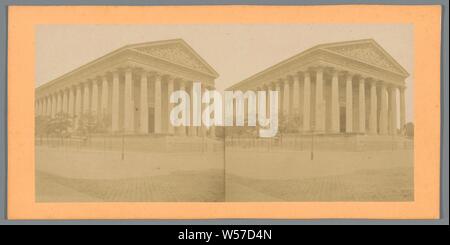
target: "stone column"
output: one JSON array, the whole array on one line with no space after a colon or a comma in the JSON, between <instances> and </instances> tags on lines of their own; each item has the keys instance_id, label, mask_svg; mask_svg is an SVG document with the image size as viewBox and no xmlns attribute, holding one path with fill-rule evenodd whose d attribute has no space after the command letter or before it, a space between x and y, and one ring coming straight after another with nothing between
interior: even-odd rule
<instances>
[{"instance_id":1,"label":"stone column","mask_svg":"<svg viewBox=\"0 0 450 245\"><path fill-rule=\"evenodd\" d=\"M311 103L310 105L311 99L311 79L310 74L307 70L304 74L304 91L303 116L303 130L306 131L311 131L310 122L311 121L310 117Z\"/></svg>"},{"instance_id":2,"label":"stone column","mask_svg":"<svg viewBox=\"0 0 450 245\"><path fill-rule=\"evenodd\" d=\"M42 101L39 99L36 100L35 116L41 116L42 114Z\"/></svg>"},{"instance_id":3,"label":"stone column","mask_svg":"<svg viewBox=\"0 0 450 245\"><path fill-rule=\"evenodd\" d=\"M299 75L297 74L296 73L293 77L293 111L296 117L300 115L300 84Z\"/></svg>"},{"instance_id":4,"label":"stone column","mask_svg":"<svg viewBox=\"0 0 450 245\"><path fill-rule=\"evenodd\" d=\"M82 84L78 84L77 86L76 84L76 91L75 108L75 113L76 117L80 117L82 113Z\"/></svg>"},{"instance_id":5,"label":"stone column","mask_svg":"<svg viewBox=\"0 0 450 245\"><path fill-rule=\"evenodd\" d=\"M39 115L46 116L48 115L48 106L47 97L45 96L40 100L41 102L41 114Z\"/></svg>"},{"instance_id":6,"label":"stone column","mask_svg":"<svg viewBox=\"0 0 450 245\"><path fill-rule=\"evenodd\" d=\"M134 132L134 101L133 86L132 69L128 67L125 71L125 87L124 92L125 90L124 101L124 128L125 132L129 133Z\"/></svg>"},{"instance_id":7,"label":"stone column","mask_svg":"<svg viewBox=\"0 0 450 245\"><path fill-rule=\"evenodd\" d=\"M57 94L57 106L56 113L58 113L62 112L62 91L58 91Z\"/></svg>"},{"instance_id":8,"label":"stone column","mask_svg":"<svg viewBox=\"0 0 450 245\"><path fill-rule=\"evenodd\" d=\"M340 109L339 102L339 75L338 71L334 70L332 73L331 90L331 131L334 133L339 133L340 129L340 120L339 107Z\"/></svg>"},{"instance_id":9,"label":"stone column","mask_svg":"<svg viewBox=\"0 0 450 245\"><path fill-rule=\"evenodd\" d=\"M98 99L99 95L98 82L97 80L93 80L92 91L91 109L91 113L95 116L99 115L98 114Z\"/></svg>"},{"instance_id":10,"label":"stone column","mask_svg":"<svg viewBox=\"0 0 450 245\"><path fill-rule=\"evenodd\" d=\"M49 95L46 97L47 101L47 108L46 113L47 113L46 115L50 117L52 116L52 97L53 96Z\"/></svg>"},{"instance_id":11,"label":"stone column","mask_svg":"<svg viewBox=\"0 0 450 245\"><path fill-rule=\"evenodd\" d=\"M193 105L194 107L193 100L193 82L189 82L189 85L187 87L189 88L190 102L190 109L191 107L190 114L190 122L191 126L189 126L188 132L189 136L197 136L197 128L192 125L193 123Z\"/></svg>"},{"instance_id":12,"label":"stone column","mask_svg":"<svg viewBox=\"0 0 450 245\"><path fill-rule=\"evenodd\" d=\"M100 112L102 116L102 118L107 115L108 111L109 95L109 88L108 84L107 75L105 75L101 77L102 82L101 103L101 107Z\"/></svg>"},{"instance_id":13,"label":"stone column","mask_svg":"<svg viewBox=\"0 0 450 245\"><path fill-rule=\"evenodd\" d=\"M283 112L281 110L282 104L281 91L281 87L279 82L275 82L274 85L274 90L278 92L278 115L276 116L282 115Z\"/></svg>"},{"instance_id":14,"label":"stone column","mask_svg":"<svg viewBox=\"0 0 450 245\"><path fill-rule=\"evenodd\" d=\"M365 95L365 79L362 77L360 77L359 80L359 94L358 99L359 119L359 132L361 133L365 133L366 131L366 119L365 115L366 115Z\"/></svg>"},{"instance_id":15,"label":"stone column","mask_svg":"<svg viewBox=\"0 0 450 245\"><path fill-rule=\"evenodd\" d=\"M162 126L161 121L162 117L161 112L162 112L161 105L162 107L161 94L161 77L160 73L155 75L154 88L154 100L155 98L154 105L154 132L159 135L162 131Z\"/></svg>"},{"instance_id":16,"label":"stone column","mask_svg":"<svg viewBox=\"0 0 450 245\"><path fill-rule=\"evenodd\" d=\"M396 90L398 89L394 86L391 86L389 89L389 108L390 106L389 113L390 111L389 119L390 117L389 124L390 122L389 131L390 135L396 135L397 133L397 95Z\"/></svg>"},{"instance_id":17,"label":"stone column","mask_svg":"<svg viewBox=\"0 0 450 245\"><path fill-rule=\"evenodd\" d=\"M148 75L144 71L141 75L140 84L140 133L144 134L148 134L149 133L148 112L149 108L148 93Z\"/></svg>"},{"instance_id":18,"label":"stone column","mask_svg":"<svg viewBox=\"0 0 450 245\"><path fill-rule=\"evenodd\" d=\"M119 71L115 71L113 72L112 91L112 117L111 128L112 132L116 132L119 131L119 118L120 104L119 102L120 90Z\"/></svg>"},{"instance_id":19,"label":"stone column","mask_svg":"<svg viewBox=\"0 0 450 245\"><path fill-rule=\"evenodd\" d=\"M87 114L88 112L89 114L90 106L90 102L89 104L90 96L90 82L86 82L84 85L84 89L83 106L83 113Z\"/></svg>"},{"instance_id":20,"label":"stone column","mask_svg":"<svg viewBox=\"0 0 450 245\"><path fill-rule=\"evenodd\" d=\"M43 102L42 107L42 115L45 116L47 115L47 98L45 97L41 100L43 101L42 104Z\"/></svg>"},{"instance_id":21,"label":"stone column","mask_svg":"<svg viewBox=\"0 0 450 245\"><path fill-rule=\"evenodd\" d=\"M386 135L388 132L388 114L387 95L387 90L385 82L382 82L381 86L380 95L381 104L380 113L380 134L382 135Z\"/></svg>"},{"instance_id":22,"label":"stone column","mask_svg":"<svg viewBox=\"0 0 450 245\"><path fill-rule=\"evenodd\" d=\"M283 87L283 117L287 120L288 120L290 108L290 83L289 79L284 79L283 81L282 79Z\"/></svg>"},{"instance_id":23,"label":"stone column","mask_svg":"<svg viewBox=\"0 0 450 245\"><path fill-rule=\"evenodd\" d=\"M369 126L370 132L372 135L376 135L378 130L377 110L377 105L378 101L377 100L377 96L376 81L372 81L370 85L370 107Z\"/></svg>"},{"instance_id":24,"label":"stone column","mask_svg":"<svg viewBox=\"0 0 450 245\"><path fill-rule=\"evenodd\" d=\"M68 113L68 92L65 88L63 91L62 107L62 112L64 113Z\"/></svg>"},{"instance_id":25,"label":"stone column","mask_svg":"<svg viewBox=\"0 0 450 245\"><path fill-rule=\"evenodd\" d=\"M402 86L401 88L400 86L400 130L401 128L402 130L406 123L406 110L405 95L405 91L406 87Z\"/></svg>"},{"instance_id":26,"label":"stone column","mask_svg":"<svg viewBox=\"0 0 450 245\"><path fill-rule=\"evenodd\" d=\"M210 127L209 136L212 137L216 137L216 127L217 126L213 125ZM210 91L214 91L216 89L212 86L210 86L209 89ZM214 122L213 123L214 125Z\"/></svg>"},{"instance_id":27,"label":"stone column","mask_svg":"<svg viewBox=\"0 0 450 245\"><path fill-rule=\"evenodd\" d=\"M206 137L207 135L207 127L204 125L203 120L203 111L205 110L206 106L207 105L202 103L201 109L202 121L200 129L201 135L201 136ZM201 98L203 98L203 94L205 93L207 89L206 90L206 85L202 83L201 86Z\"/></svg>"},{"instance_id":28,"label":"stone column","mask_svg":"<svg viewBox=\"0 0 450 245\"><path fill-rule=\"evenodd\" d=\"M346 77L346 132L349 133L353 132L353 100L352 81L352 76L351 74L347 74Z\"/></svg>"},{"instance_id":29,"label":"stone column","mask_svg":"<svg viewBox=\"0 0 450 245\"><path fill-rule=\"evenodd\" d=\"M189 95L190 102L189 100L190 106L190 114L189 116L191 120L189 121L190 125L187 129L187 132L188 136L196 136L197 134L197 130L192 126L193 108L192 95L193 83L189 81L186 81L185 84L186 91Z\"/></svg>"},{"instance_id":30,"label":"stone column","mask_svg":"<svg viewBox=\"0 0 450 245\"><path fill-rule=\"evenodd\" d=\"M270 90L271 92L270 84L266 84L268 85L265 85L266 95L266 116L268 119L271 112L270 109Z\"/></svg>"},{"instance_id":31,"label":"stone column","mask_svg":"<svg viewBox=\"0 0 450 245\"><path fill-rule=\"evenodd\" d=\"M75 92L73 87L70 87L69 90L68 108L68 113L70 117L74 116L74 112L75 98Z\"/></svg>"},{"instance_id":32,"label":"stone column","mask_svg":"<svg viewBox=\"0 0 450 245\"><path fill-rule=\"evenodd\" d=\"M38 101L40 101L39 114L39 116L45 116L45 98L42 98Z\"/></svg>"},{"instance_id":33,"label":"stone column","mask_svg":"<svg viewBox=\"0 0 450 245\"><path fill-rule=\"evenodd\" d=\"M43 99L41 98L40 102L41 100L41 109L40 110L41 114L39 115L44 116L45 116L45 98Z\"/></svg>"},{"instance_id":34,"label":"stone column","mask_svg":"<svg viewBox=\"0 0 450 245\"><path fill-rule=\"evenodd\" d=\"M34 114L35 116L39 116L40 114L40 103L39 99L35 99L35 103Z\"/></svg>"},{"instance_id":35,"label":"stone column","mask_svg":"<svg viewBox=\"0 0 450 245\"><path fill-rule=\"evenodd\" d=\"M176 132L177 130L177 135L182 136L186 136L186 127L184 126L178 126ZM182 91L186 91L186 85L185 81L180 80L179 83L179 90ZM187 103L186 106L188 106Z\"/></svg>"},{"instance_id":36,"label":"stone column","mask_svg":"<svg viewBox=\"0 0 450 245\"><path fill-rule=\"evenodd\" d=\"M41 105L41 101L38 99L36 100L35 101L35 116L40 116L41 114L41 107L42 109Z\"/></svg>"},{"instance_id":37,"label":"stone column","mask_svg":"<svg viewBox=\"0 0 450 245\"><path fill-rule=\"evenodd\" d=\"M175 134L175 129L171 122L170 123L169 115L173 108L173 104L171 103L170 102L170 97L174 90L174 78L170 77L169 77L167 81L167 113L168 111L167 118L167 126L168 134L173 135Z\"/></svg>"},{"instance_id":38,"label":"stone column","mask_svg":"<svg viewBox=\"0 0 450 245\"><path fill-rule=\"evenodd\" d=\"M46 116L50 117L51 115L51 97L50 95L46 95Z\"/></svg>"},{"instance_id":39,"label":"stone column","mask_svg":"<svg viewBox=\"0 0 450 245\"><path fill-rule=\"evenodd\" d=\"M315 131L319 132L323 132L325 129L325 118L324 114L325 108L325 102L323 96L323 70L324 69L320 68L316 70L316 80L315 101Z\"/></svg>"},{"instance_id":40,"label":"stone column","mask_svg":"<svg viewBox=\"0 0 450 245\"><path fill-rule=\"evenodd\" d=\"M53 118L54 118L57 112L57 94L53 94L52 97L52 112L51 114Z\"/></svg>"},{"instance_id":41,"label":"stone column","mask_svg":"<svg viewBox=\"0 0 450 245\"><path fill-rule=\"evenodd\" d=\"M35 116L39 116L40 114L40 110L41 106L40 108L40 103L39 99L35 99Z\"/></svg>"},{"instance_id":42,"label":"stone column","mask_svg":"<svg viewBox=\"0 0 450 245\"><path fill-rule=\"evenodd\" d=\"M44 116L48 116L48 108L47 110L48 106L48 101L47 96L44 96L43 99L43 114Z\"/></svg>"}]
</instances>

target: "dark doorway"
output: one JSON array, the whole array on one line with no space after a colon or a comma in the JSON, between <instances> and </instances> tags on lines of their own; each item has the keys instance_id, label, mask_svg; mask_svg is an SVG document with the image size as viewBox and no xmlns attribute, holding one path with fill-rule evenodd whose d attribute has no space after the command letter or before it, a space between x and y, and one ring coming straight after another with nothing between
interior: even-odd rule
<instances>
[{"instance_id":1,"label":"dark doorway","mask_svg":"<svg viewBox=\"0 0 450 245\"><path fill-rule=\"evenodd\" d=\"M344 107L340 107L340 132L343 133L345 132L346 126L346 108Z\"/></svg>"},{"instance_id":2,"label":"dark doorway","mask_svg":"<svg viewBox=\"0 0 450 245\"><path fill-rule=\"evenodd\" d=\"M149 107L148 110L148 123L149 131L150 133L154 133L154 108Z\"/></svg>"}]
</instances>

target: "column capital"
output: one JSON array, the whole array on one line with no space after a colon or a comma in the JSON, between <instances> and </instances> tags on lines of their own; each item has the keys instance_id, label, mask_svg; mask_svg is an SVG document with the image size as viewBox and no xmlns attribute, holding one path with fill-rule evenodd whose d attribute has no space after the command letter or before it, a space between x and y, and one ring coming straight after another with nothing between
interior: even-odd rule
<instances>
[{"instance_id":1,"label":"column capital","mask_svg":"<svg viewBox=\"0 0 450 245\"><path fill-rule=\"evenodd\" d=\"M378 85L378 81L372 78L370 78L369 80L368 78L368 83L372 86L376 87Z\"/></svg>"},{"instance_id":2,"label":"column capital","mask_svg":"<svg viewBox=\"0 0 450 245\"><path fill-rule=\"evenodd\" d=\"M113 75L118 75L123 69L119 67L115 68L110 68L112 69L108 70L108 73L111 73Z\"/></svg>"},{"instance_id":3,"label":"column capital","mask_svg":"<svg viewBox=\"0 0 450 245\"><path fill-rule=\"evenodd\" d=\"M93 79L92 80L92 84L96 84L97 85L102 82L102 77L100 76L98 76Z\"/></svg>"},{"instance_id":4,"label":"column capital","mask_svg":"<svg viewBox=\"0 0 450 245\"><path fill-rule=\"evenodd\" d=\"M269 83L265 83L261 86L264 87L267 89L270 89L271 88L271 84Z\"/></svg>"},{"instance_id":5,"label":"column capital","mask_svg":"<svg viewBox=\"0 0 450 245\"><path fill-rule=\"evenodd\" d=\"M181 85L181 83L186 84L189 82L185 79L181 77L176 76L178 77L173 77L173 80L176 82L180 83Z\"/></svg>"},{"instance_id":6,"label":"column capital","mask_svg":"<svg viewBox=\"0 0 450 245\"><path fill-rule=\"evenodd\" d=\"M293 80L293 76L291 75L286 76L283 80L283 83L288 84Z\"/></svg>"},{"instance_id":7,"label":"column capital","mask_svg":"<svg viewBox=\"0 0 450 245\"><path fill-rule=\"evenodd\" d=\"M185 80L181 78L178 78L174 80L178 82L180 86L187 86L188 85L188 81Z\"/></svg>"},{"instance_id":8,"label":"column capital","mask_svg":"<svg viewBox=\"0 0 450 245\"><path fill-rule=\"evenodd\" d=\"M369 76L358 73L354 73L354 76L360 81L364 81L368 79L369 78L370 78Z\"/></svg>"},{"instance_id":9,"label":"column capital","mask_svg":"<svg viewBox=\"0 0 450 245\"><path fill-rule=\"evenodd\" d=\"M300 79L303 74L301 72L297 72L293 74L292 77L294 81L300 81Z\"/></svg>"},{"instance_id":10,"label":"column capital","mask_svg":"<svg viewBox=\"0 0 450 245\"><path fill-rule=\"evenodd\" d=\"M83 84L85 85L89 85L95 80L92 79L88 79L84 81Z\"/></svg>"},{"instance_id":11,"label":"column capital","mask_svg":"<svg viewBox=\"0 0 450 245\"><path fill-rule=\"evenodd\" d=\"M148 72L149 76L150 76L156 79L162 79L164 75L162 72L156 71L150 71Z\"/></svg>"},{"instance_id":12,"label":"column capital","mask_svg":"<svg viewBox=\"0 0 450 245\"><path fill-rule=\"evenodd\" d=\"M368 80L368 78L363 76L360 76L358 77L359 83L366 83Z\"/></svg>"},{"instance_id":13,"label":"column capital","mask_svg":"<svg viewBox=\"0 0 450 245\"><path fill-rule=\"evenodd\" d=\"M121 69L126 72L131 72L136 69L136 67L129 65L125 65L127 66L124 66L118 69Z\"/></svg>"},{"instance_id":14,"label":"column capital","mask_svg":"<svg viewBox=\"0 0 450 245\"><path fill-rule=\"evenodd\" d=\"M144 75L148 75L149 72L145 70L145 69L141 67L136 67L138 68L134 68L133 71L136 75L142 75L140 76Z\"/></svg>"},{"instance_id":15,"label":"column capital","mask_svg":"<svg viewBox=\"0 0 450 245\"><path fill-rule=\"evenodd\" d=\"M274 88L279 87L280 87L280 86L279 82L275 81L271 82L272 87L276 87Z\"/></svg>"},{"instance_id":16,"label":"column capital","mask_svg":"<svg viewBox=\"0 0 450 245\"><path fill-rule=\"evenodd\" d=\"M394 90L399 89L401 88L397 85L393 84L388 84L388 86L387 86L389 90L393 90L396 91Z\"/></svg>"},{"instance_id":17,"label":"column capital","mask_svg":"<svg viewBox=\"0 0 450 245\"><path fill-rule=\"evenodd\" d=\"M382 87L386 88L388 85L388 83L386 81L382 80L374 80L374 82L380 86L381 87Z\"/></svg>"},{"instance_id":18,"label":"column capital","mask_svg":"<svg viewBox=\"0 0 450 245\"><path fill-rule=\"evenodd\" d=\"M194 82L194 81L186 79L185 81L184 79L184 81L187 87L188 86L193 86Z\"/></svg>"},{"instance_id":19,"label":"column capital","mask_svg":"<svg viewBox=\"0 0 450 245\"><path fill-rule=\"evenodd\" d=\"M375 79L373 77L369 76L362 76L363 80L364 80L368 83L372 83Z\"/></svg>"},{"instance_id":20,"label":"column capital","mask_svg":"<svg viewBox=\"0 0 450 245\"><path fill-rule=\"evenodd\" d=\"M357 74L351 71L345 70L341 70L340 69L339 74L346 77L347 78L351 78L356 75L357 75Z\"/></svg>"},{"instance_id":21,"label":"column capital","mask_svg":"<svg viewBox=\"0 0 450 245\"><path fill-rule=\"evenodd\" d=\"M311 71L309 70L304 70L306 71L302 72L304 77L307 78L305 77L311 78Z\"/></svg>"},{"instance_id":22,"label":"column capital","mask_svg":"<svg viewBox=\"0 0 450 245\"><path fill-rule=\"evenodd\" d=\"M171 81L173 82L178 79L178 78L170 74L163 74L162 77L164 79L167 81Z\"/></svg>"},{"instance_id":23,"label":"column capital","mask_svg":"<svg viewBox=\"0 0 450 245\"><path fill-rule=\"evenodd\" d=\"M338 68L334 67L330 67L332 68L329 68L330 73L333 75L338 75L338 76L342 74L342 70Z\"/></svg>"},{"instance_id":24,"label":"column capital","mask_svg":"<svg viewBox=\"0 0 450 245\"><path fill-rule=\"evenodd\" d=\"M284 79L279 78L281 79L277 79L272 82L273 85L276 86L280 86L284 83L283 80Z\"/></svg>"},{"instance_id":25,"label":"column capital","mask_svg":"<svg viewBox=\"0 0 450 245\"><path fill-rule=\"evenodd\" d=\"M106 72L103 74L98 76L103 80L107 80L109 75L110 75L110 72Z\"/></svg>"},{"instance_id":26,"label":"column capital","mask_svg":"<svg viewBox=\"0 0 450 245\"><path fill-rule=\"evenodd\" d=\"M311 70L317 72L324 72L326 68L327 67L323 66L317 65L319 66L313 66L309 67L308 71L309 70Z\"/></svg>"}]
</instances>

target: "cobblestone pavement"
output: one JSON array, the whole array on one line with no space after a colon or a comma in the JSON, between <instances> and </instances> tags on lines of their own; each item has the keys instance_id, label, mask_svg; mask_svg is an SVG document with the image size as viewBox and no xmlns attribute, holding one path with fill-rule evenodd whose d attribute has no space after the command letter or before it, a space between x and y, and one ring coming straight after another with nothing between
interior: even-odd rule
<instances>
[{"instance_id":1,"label":"cobblestone pavement","mask_svg":"<svg viewBox=\"0 0 450 245\"><path fill-rule=\"evenodd\" d=\"M224 201L224 189L223 172L216 170L210 170L206 171L176 172L169 175L142 177L144 178L119 179L101 180L75 179L62 177L42 172L36 172L36 194L38 202L89 202L93 201L114 202L185 202L213 202Z\"/></svg>"},{"instance_id":2,"label":"cobblestone pavement","mask_svg":"<svg viewBox=\"0 0 450 245\"><path fill-rule=\"evenodd\" d=\"M242 177L234 175L227 175L227 185L226 183L227 193L226 201L376 201L414 201L413 174L412 169L402 168L392 168L390 169L358 171L352 174L348 174L313 178L277 180L257 179ZM238 184L239 188L235 188Z\"/></svg>"}]
</instances>

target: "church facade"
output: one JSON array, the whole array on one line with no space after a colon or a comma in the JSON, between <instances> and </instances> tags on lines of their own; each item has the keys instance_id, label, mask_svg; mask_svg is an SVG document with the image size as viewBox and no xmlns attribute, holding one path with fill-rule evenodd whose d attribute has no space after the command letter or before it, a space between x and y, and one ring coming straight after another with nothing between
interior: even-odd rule
<instances>
[{"instance_id":1,"label":"church facade","mask_svg":"<svg viewBox=\"0 0 450 245\"><path fill-rule=\"evenodd\" d=\"M256 91L279 91L279 118L286 121L293 120L299 122L294 125L296 131L303 133L342 134L383 135L398 135L406 122L405 80L410 74L397 62L377 43L371 39L361 40L324 44L318 45L258 73L232 86L227 90Z\"/></svg>"},{"instance_id":2,"label":"church facade","mask_svg":"<svg viewBox=\"0 0 450 245\"><path fill-rule=\"evenodd\" d=\"M85 115L90 115L103 121L107 121L107 131L112 134L121 133L141 135L154 134L188 136L203 136L214 135L214 128L198 127L173 127L169 120L169 114L173 106L169 101L170 96L174 90L183 90L192 95L192 84L199 81L203 90L213 90L215 86L215 80L218 76L217 72L209 65L182 39L168 40L128 45L105 55L37 88L35 96L36 116L44 115L53 118L59 113L64 113L73 118L79 118Z\"/></svg>"}]
</instances>

